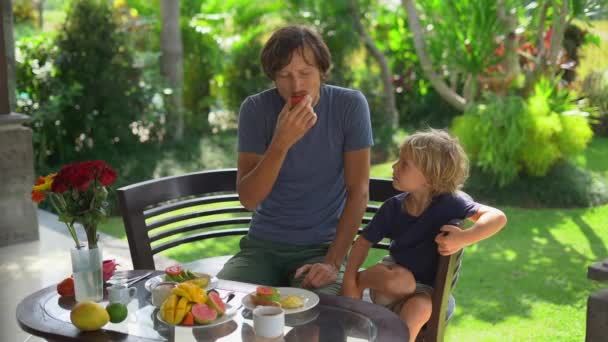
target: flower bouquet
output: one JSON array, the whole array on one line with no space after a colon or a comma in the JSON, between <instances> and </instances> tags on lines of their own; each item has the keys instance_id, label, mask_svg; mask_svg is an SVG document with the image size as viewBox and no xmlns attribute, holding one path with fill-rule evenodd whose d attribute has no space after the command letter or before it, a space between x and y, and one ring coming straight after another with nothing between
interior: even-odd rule
<instances>
[{"instance_id":1,"label":"flower bouquet","mask_svg":"<svg viewBox=\"0 0 608 342\"><path fill-rule=\"evenodd\" d=\"M108 187L116 180L116 172L103 161L88 161L73 163L63 167L58 173L53 173L47 176L38 178L32 189L32 200L37 203L47 199L59 216L59 221L64 222L75 244L75 248L71 250L72 265L74 277L76 301L90 300L99 301L103 299L103 287L101 250L98 246L97 224L106 218ZM81 223L86 234L87 244L81 243L76 233L75 222Z\"/></svg>"}]
</instances>

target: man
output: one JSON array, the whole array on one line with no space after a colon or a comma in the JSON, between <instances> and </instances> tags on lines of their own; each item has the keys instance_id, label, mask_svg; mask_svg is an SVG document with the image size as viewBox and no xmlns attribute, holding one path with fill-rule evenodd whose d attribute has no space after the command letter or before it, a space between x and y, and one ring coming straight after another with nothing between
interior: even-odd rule
<instances>
[{"instance_id":1,"label":"man","mask_svg":"<svg viewBox=\"0 0 608 342\"><path fill-rule=\"evenodd\" d=\"M228 261L218 276L220 278L274 286L299 286L326 293L339 294L345 258L361 221L368 199L370 148L373 144L369 108L365 98L361 92L324 84L331 66L331 56L326 45L317 33L303 26L287 26L275 31L261 51L261 61L264 71L277 87L249 97L242 104L239 117L237 186L240 202L248 209L254 212L249 234L240 241L241 251Z\"/></svg>"}]
</instances>

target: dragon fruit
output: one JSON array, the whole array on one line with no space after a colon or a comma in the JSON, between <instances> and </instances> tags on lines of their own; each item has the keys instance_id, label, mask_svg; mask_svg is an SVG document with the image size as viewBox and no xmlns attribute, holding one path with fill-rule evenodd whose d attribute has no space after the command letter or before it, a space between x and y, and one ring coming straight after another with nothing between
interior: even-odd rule
<instances>
[{"instance_id":1,"label":"dragon fruit","mask_svg":"<svg viewBox=\"0 0 608 342\"><path fill-rule=\"evenodd\" d=\"M109 259L103 261L103 266L102 264L103 272L103 278L104 282L108 281L114 274L117 266L119 265L116 261L115 259Z\"/></svg>"}]
</instances>

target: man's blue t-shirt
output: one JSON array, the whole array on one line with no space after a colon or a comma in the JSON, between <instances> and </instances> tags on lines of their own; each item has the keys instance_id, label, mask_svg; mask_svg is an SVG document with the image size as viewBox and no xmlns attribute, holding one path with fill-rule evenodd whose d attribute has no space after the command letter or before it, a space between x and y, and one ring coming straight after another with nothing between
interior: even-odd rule
<instances>
[{"instance_id":1,"label":"man's blue t-shirt","mask_svg":"<svg viewBox=\"0 0 608 342\"><path fill-rule=\"evenodd\" d=\"M303 137L290 148L271 192L258 206L253 215L249 235L262 240L300 245L320 244L332 241L335 236L337 225L346 201L346 190L344 176L344 153L371 147L373 143L370 114L368 104L363 94L359 91L328 85L322 85L320 91L320 99L314 110L317 115L317 122ZM238 136L238 151L263 155L271 142L279 113L286 103L276 89L271 89L249 97L241 105L239 117Z\"/></svg>"},{"instance_id":2,"label":"man's blue t-shirt","mask_svg":"<svg viewBox=\"0 0 608 342\"><path fill-rule=\"evenodd\" d=\"M385 238L391 239L389 253L398 264L410 270L413 274L417 282L433 286L438 263L439 256L435 239L443 225L451 224L455 221L461 221L475 214L479 209L480 205L472 200L468 195L462 192L452 194L442 194L433 198L429 206L423 213L416 217L409 215L404 208L404 201L408 193L402 193L387 200L383 204L370 223L366 226L361 235L370 242L376 243Z\"/></svg>"}]
</instances>

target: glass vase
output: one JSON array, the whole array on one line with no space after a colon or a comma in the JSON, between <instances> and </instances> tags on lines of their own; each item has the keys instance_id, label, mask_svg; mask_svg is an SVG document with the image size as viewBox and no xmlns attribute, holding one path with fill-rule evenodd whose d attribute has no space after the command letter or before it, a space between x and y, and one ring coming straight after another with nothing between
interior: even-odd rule
<instances>
[{"instance_id":1,"label":"glass vase","mask_svg":"<svg viewBox=\"0 0 608 342\"><path fill-rule=\"evenodd\" d=\"M73 275L75 290L75 298L76 302L89 301L99 302L103 300L103 283L102 260L102 250L100 246L89 249L86 245L79 248L71 248L71 258Z\"/></svg>"}]
</instances>

